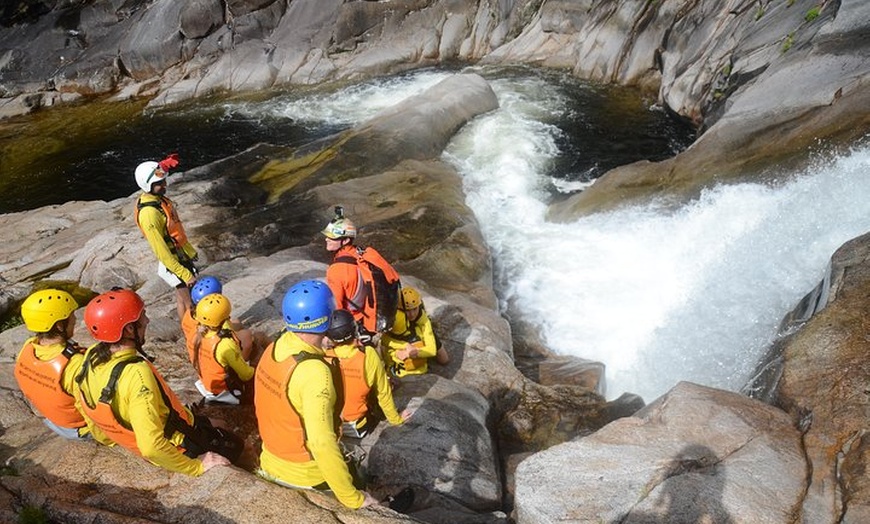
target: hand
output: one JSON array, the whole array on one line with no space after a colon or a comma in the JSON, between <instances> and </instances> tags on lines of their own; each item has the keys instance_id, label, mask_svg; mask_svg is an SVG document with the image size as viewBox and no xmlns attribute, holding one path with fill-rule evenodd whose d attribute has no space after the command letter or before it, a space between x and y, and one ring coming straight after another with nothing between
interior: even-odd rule
<instances>
[{"instance_id":1,"label":"hand","mask_svg":"<svg viewBox=\"0 0 870 524\"><path fill-rule=\"evenodd\" d=\"M199 458L202 462L204 471L208 471L210 469L216 466L230 466L230 461L226 458L216 453L212 452L207 452L199 456Z\"/></svg>"},{"instance_id":2,"label":"hand","mask_svg":"<svg viewBox=\"0 0 870 524\"><path fill-rule=\"evenodd\" d=\"M169 170L175 167L179 164L178 153L172 153L158 163L160 169L167 173L169 172Z\"/></svg>"},{"instance_id":3,"label":"hand","mask_svg":"<svg viewBox=\"0 0 870 524\"><path fill-rule=\"evenodd\" d=\"M379 501L370 495L369 493L365 491L361 491L364 497L364 499L363 503L361 507L366 507L374 505L379 504Z\"/></svg>"},{"instance_id":4,"label":"hand","mask_svg":"<svg viewBox=\"0 0 870 524\"><path fill-rule=\"evenodd\" d=\"M406 408L406 409L402 411L400 415L404 423L405 422L406 422L412 417L416 410L412 408Z\"/></svg>"}]
</instances>

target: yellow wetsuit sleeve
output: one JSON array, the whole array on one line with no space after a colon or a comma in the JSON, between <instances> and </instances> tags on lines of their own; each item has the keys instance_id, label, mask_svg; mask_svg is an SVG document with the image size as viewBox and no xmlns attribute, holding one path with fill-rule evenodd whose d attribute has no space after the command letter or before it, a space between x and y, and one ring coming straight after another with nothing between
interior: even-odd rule
<instances>
[{"instance_id":1,"label":"yellow wetsuit sleeve","mask_svg":"<svg viewBox=\"0 0 870 524\"><path fill-rule=\"evenodd\" d=\"M193 279L193 274L181 264L164 239L164 234L166 230L166 218L157 207L145 206L139 212L139 224L149 245L157 258L171 272L185 282ZM189 243L182 248L185 252L189 249L193 250L192 246L188 248Z\"/></svg>"},{"instance_id":2,"label":"yellow wetsuit sleeve","mask_svg":"<svg viewBox=\"0 0 870 524\"><path fill-rule=\"evenodd\" d=\"M436 343L432 324L425 311L421 311L420 315L415 324L418 338L422 341L422 345L418 346L418 353L417 358L434 358L437 353Z\"/></svg>"},{"instance_id":3,"label":"yellow wetsuit sleeve","mask_svg":"<svg viewBox=\"0 0 870 524\"><path fill-rule=\"evenodd\" d=\"M365 352L365 380L367 385L375 390L377 394L378 403L388 422L393 425L401 425L403 421L396 408L392 393L392 389L389 383L384 366L383 362L375 349L371 347L366 347Z\"/></svg>"},{"instance_id":4,"label":"yellow wetsuit sleeve","mask_svg":"<svg viewBox=\"0 0 870 524\"><path fill-rule=\"evenodd\" d=\"M353 486L352 478L339 447L334 425L334 410L337 396L334 387L330 368L322 362L315 360L308 360L299 363L288 384L288 396L293 406L302 416L306 437L306 445L323 477L339 501L345 506L355 509L362 506L364 499L363 494Z\"/></svg>"},{"instance_id":5,"label":"yellow wetsuit sleeve","mask_svg":"<svg viewBox=\"0 0 870 524\"><path fill-rule=\"evenodd\" d=\"M116 400L118 408L118 416L129 424L136 436L136 442L142 456L154 464L168 470L198 477L204 472L201 460L186 457L173 442L164 437L165 423L169 414L169 407L164 404L157 380L147 363L143 362L127 366L121 374L117 386Z\"/></svg>"},{"instance_id":6,"label":"yellow wetsuit sleeve","mask_svg":"<svg viewBox=\"0 0 870 524\"><path fill-rule=\"evenodd\" d=\"M243 359L240 346L235 339L229 337L221 339L216 349L216 361L225 369L232 369L241 381L247 382L254 376L255 369L251 366Z\"/></svg>"}]
</instances>

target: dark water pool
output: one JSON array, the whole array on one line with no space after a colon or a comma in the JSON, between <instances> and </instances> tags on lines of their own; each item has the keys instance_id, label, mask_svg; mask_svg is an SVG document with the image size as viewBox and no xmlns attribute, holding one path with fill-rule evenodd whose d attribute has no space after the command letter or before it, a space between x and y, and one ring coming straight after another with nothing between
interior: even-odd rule
<instances>
[{"instance_id":1,"label":"dark water pool","mask_svg":"<svg viewBox=\"0 0 870 524\"><path fill-rule=\"evenodd\" d=\"M137 190L132 171L140 161L158 160L169 152L178 151L182 162L178 169L186 170L229 156L260 142L284 145L301 144L341 130L338 126L303 124L266 113L255 117L230 109L225 100L205 100L187 105L154 111L145 111L143 102L108 103L96 102L70 107L45 110L29 116L0 121L0 213L7 213L75 200L109 200L130 195ZM595 179L612 167L643 159L658 160L671 156L692 142L693 130L660 110L651 110L652 100L631 89L609 86L591 86L567 75L543 71L538 73L557 86L571 101L569 109L554 122L563 132L559 139L560 154L555 163L553 177L583 181ZM312 92L301 90L258 95L258 100L245 100L247 104L265 103L273 97L304 97ZM484 76L503 75L529 75L529 69L484 72Z\"/></svg>"}]
</instances>

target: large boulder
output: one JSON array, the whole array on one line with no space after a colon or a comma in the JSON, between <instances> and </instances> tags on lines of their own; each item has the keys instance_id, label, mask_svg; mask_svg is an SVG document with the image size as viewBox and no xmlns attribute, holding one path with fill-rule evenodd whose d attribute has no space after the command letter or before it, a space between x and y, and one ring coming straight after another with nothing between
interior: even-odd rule
<instances>
[{"instance_id":1,"label":"large boulder","mask_svg":"<svg viewBox=\"0 0 870 524\"><path fill-rule=\"evenodd\" d=\"M559 445L533 455L520 463L516 473L516 517L520 524L555 522L613 522L640 523L663 522L794 522L800 514L800 506L806 485L807 466L801 446L801 436L785 413L773 407L740 395L682 382L662 397L634 415L611 423L592 435Z\"/></svg>"},{"instance_id":2,"label":"large boulder","mask_svg":"<svg viewBox=\"0 0 870 524\"><path fill-rule=\"evenodd\" d=\"M804 523L865 522L870 516L870 490L866 473L870 459L870 441L866 432L870 415L870 390L867 379L870 374L870 364L867 357L870 344L867 337L866 298L870 289L870 235L864 235L845 244L833 256L826 276L789 317L783 328L788 335L778 342L761 367L767 384L756 384L753 393L785 408L805 431L804 444L810 466L809 485L803 507Z\"/></svg>"}]
</instances>

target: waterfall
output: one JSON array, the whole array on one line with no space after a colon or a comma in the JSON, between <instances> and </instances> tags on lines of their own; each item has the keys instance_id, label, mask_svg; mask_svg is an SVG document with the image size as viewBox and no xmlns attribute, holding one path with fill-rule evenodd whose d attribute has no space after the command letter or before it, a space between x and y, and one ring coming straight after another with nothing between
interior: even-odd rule
<instances>
[{"instance_id":1,"label":"waterfall","mask_svg":"<svg viewBox=\"0 0 870 524\"><path fill-rule=\"evenodd\" d=\"M496 287L502 302L527 321L539 327L549 348L558 353L604 362L609 399L626 392L638 393L649 402L682 380L735 391L741 388L777 332L780 321L822 277L830 255L844 242L869 230L870 220L870 148L863 147L834 158L824 158L800 173L782 173L781 182L769 184L739 184L714 187L680 209L662 209L655 202L581 218L565 225L547 222L544 214L554 191L580 190L586 182L566 182L564 174L552 172L563 131L553 124L553 115L570 109L569 102L548 79L532 76L490 79L501 108L473 121L456 135L443 155L462 175L467 202L479 221L497 267ZM385 81L381 80L299 100L270 102L270 106L234 110L267 111L300 121L352 125L372 116L378 111L431 86L451 73L428 71Z\"/></svg>"}]
</instances>

